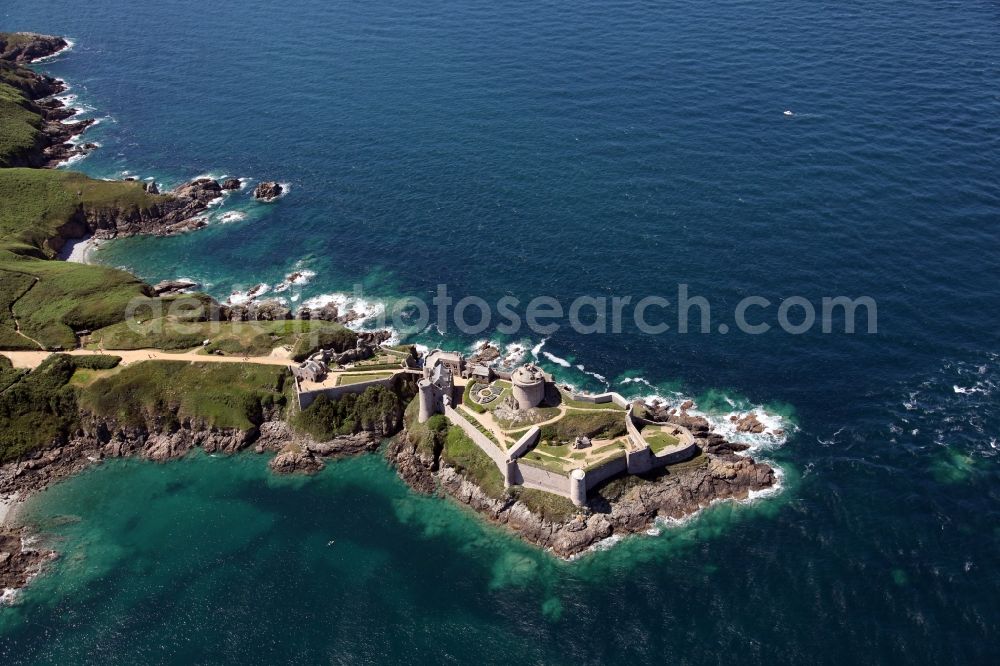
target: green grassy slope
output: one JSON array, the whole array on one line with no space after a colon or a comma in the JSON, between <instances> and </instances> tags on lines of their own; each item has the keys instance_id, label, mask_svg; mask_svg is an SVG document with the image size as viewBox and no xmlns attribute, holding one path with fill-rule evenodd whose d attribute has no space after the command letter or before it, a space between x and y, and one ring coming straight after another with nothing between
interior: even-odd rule
<instances>
[{"instance_id":1,"label":"green grassy slope","mask_svg":"<svg viewBox=\"0 0 1000 666\"><path fill-rule=\"evenodd\" d=\"M0 167L5 167L24 157L35 147L38 140L42 121L41 116L32 109L29 101L20 91L5 83L0 83Z\"/></svg>"},{"instance_id":2,"label":"green grassy slope","mask_svg":"<svg viewBox=\"0 0 1000 666\"><path fill-rule=\"evenodd\" d=\"M18 336L12 336L11 304L24 333L48 348L70 348L76 345L75 330L100 328L121 321L130 300L150 293L145 284L128 273L110 268L46 260L54 254L48 242L82 210L131 210L154 205L159 198L145 193L140 183L100 181L74 172L14 168L0 170L0 277L0 347L21 348L31 344Z\"/></svg>"},{"instance_id":3,"label":"green grassy slope","mask_svg":"<svg viewBox=\"0 0 1000 666\"><path fill-rule=\"evenodd\" d=\"M117 420L120 424L138 426L160 421L164 425L190 418L208 427L248 429L262 421L264 409L284 405L287 399L286 388L287 370L283 367L246 364L194 363L167 361L148 361L126 367L115 374L99 379L80 390L79 403L82 411Z\"/></svg>"}]
</instances>

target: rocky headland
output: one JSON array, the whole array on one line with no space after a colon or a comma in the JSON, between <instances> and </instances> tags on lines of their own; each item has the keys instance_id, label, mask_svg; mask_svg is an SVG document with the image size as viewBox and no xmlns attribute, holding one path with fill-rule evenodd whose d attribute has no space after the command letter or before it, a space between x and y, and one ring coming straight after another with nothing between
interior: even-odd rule
<instances>
[{"instance_id":1,"label":"rocky headland","mask_svg":"<svg viewBox=\"0 0 1000 666\"><path fill-rule=\"evenodd\" d=\"M747 499L751 492L772 488L776 482L774 470L768 465L731 452L740 446L717 440L691 463L668 468L663 472L642 477L629 476L610 481L597 490L586 506L576 511L551 515L531 508L518 498L517 490L501 498L491 496L470 478L438 456L423 450L404 432L388 449L387 456L403 480L420 492L446 495L470 507L491 521L509 528L523 539L562 558L572 558L592 548L600 542L611 537L642 533L653 527L658 519L680 519L693 514L715 501Z\"/></svg>"},{"instance_id":2,"label":"rocky headland","mask_svg":"<svg viewBox=\"0 0 1000 666\"><path fill-rule=\"evenodd\" d=\"M92 143L75 144L72 140L93 124L95 120L83 120L76 122L65 122L78 112L55 97L67 90L67 85L62 81L47 75L38 73L24 66L36 60L53 55L66 48L68 43L59 37L26 33L0 34L0 82L7 84L23 95L22 107L38 119L31 121L37 131L32 145L23 146L12 155L7 156L5 166L38 167L55 166L75 156L85 155L97 146Z\"/></svg>"}]
</instances>

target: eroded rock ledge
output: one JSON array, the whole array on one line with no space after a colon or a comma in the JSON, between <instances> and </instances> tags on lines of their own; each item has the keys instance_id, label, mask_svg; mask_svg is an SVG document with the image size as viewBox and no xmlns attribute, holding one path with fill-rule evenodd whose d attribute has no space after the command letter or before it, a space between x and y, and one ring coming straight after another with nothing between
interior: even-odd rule
<instances>
[{"instance_id":1,"label":"eroded rock ledge","mask_svg":"<svg viewBox=\"0 0 1000 666\"><path fill-rule=\"evenodd\" d=\"M57 558L57 554L49 550L36 548L31 543L31 538L26 528L17 528L7 529L0 527L0 600L4 598L5 591L10 590L15 591L21 588L33 577L42 571L46 564Z\"/></svg>"}]
</instances>

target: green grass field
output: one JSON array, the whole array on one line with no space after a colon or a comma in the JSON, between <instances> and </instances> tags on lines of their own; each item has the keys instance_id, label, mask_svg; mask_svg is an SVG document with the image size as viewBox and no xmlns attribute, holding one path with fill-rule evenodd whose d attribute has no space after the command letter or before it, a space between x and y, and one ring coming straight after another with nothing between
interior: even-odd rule
<instances>
[{"instance_id":1,"label":"green grass field","mask_svg":"<svg viewBox=\"0 0 1000 666\"><path fill-rule=\"evenodd\" d=\"M135 181L106 181L90 178L78 172L43 169L12 168L0 170L0 199L5 203L0 209L0 246L15 250L37 249L52 257L52 252L46 242L59 234L59 228L71 221L78 210L99 211L127 211L145 210L168 197L160 195L149 195L143 189L142 183Z\"/></svg>"},{"instance_id":2,"label":"green grass field","mask_svg":"<svg viewBox=\"0 0 1000 666\"><path fill-rule=\"evenodd\" d=\"M206 315L201 297L185 296L172 299L149 299L150 309L140 308L133 319L117 323L94 332L88 339L88 347L121 350L151 348L170 350L185 350L203 346L205 339L210 342L201 349L206 353L220 352L226 355L268 356L275 348L286 346L292 349L294 358L303 358L313 353L321 346L332 346L339 349L346 349L354 346L357 334L336 322L294 320L242 322L198 321ZM150 316L164 312L170 313L163 316ZM182 302L190 301L190 309Z\"/></svg>"},{"instance_id":3,"label":"green grass field","mask_svg":"<svg viewBox=\"0 0 1000 666\"><path fill-rule=\"evenodd\" d=\"M31 372L13 369L7 357L0 357L0 443L0 462L5 462L66 439L78 422L77 393L74 387L68 385L80 367L108 367L115 360L107 356L97 359L72 357L61 354L56 354L49 357Z\"/></svg>"},{"instance_id":4,"label":"green grass field","mask_svg":"<svg viewBox=\"0 0 1000 666\"><path fill-rule=\"evenodd\" d=\"M653 453L659 453L664 450L679 443L679 439L667 433L661 432L656 432L647 434L644 430L643 437L649 445Z\"/></svg>"},{"instance_id":5,"label":"green grass field","mask_svg":"<svg viewBox=\"0 0 1000 666\"><path fill-rule=\"evenodd\" d=\"M594 439L611 439L624 435L626 431L623 413L613 411L593 410L581 411L569 411L564 417L557 422L541 426L541 439L551 442L564 442L571 441L578 436L585 436Z\"/></svg>"},{"instance_id":6,"label":"green grass field","mask_svg":"<svg viewBox=\"0 0 1000 666\"><path fill-rule=\"evenodd\" d=\"M366 382L383 379L390 377L395 373L392 372L378 372L374 373L370 373L350 374L340 375L337 384L338 386L342 386Z\"/></svg>"},{"instance_id":7,"label":"green grass field","mask_svg":"<svg viewBox=\"0 0 1000 666\"><path fill-rule=\"evenodd\" d=\"M573 505L572 501L565 497L540 490L522 487L517 490L517 498L534 513L551 522L565 522L581 512L579 508Z\"/></svg>"}]
</instances>

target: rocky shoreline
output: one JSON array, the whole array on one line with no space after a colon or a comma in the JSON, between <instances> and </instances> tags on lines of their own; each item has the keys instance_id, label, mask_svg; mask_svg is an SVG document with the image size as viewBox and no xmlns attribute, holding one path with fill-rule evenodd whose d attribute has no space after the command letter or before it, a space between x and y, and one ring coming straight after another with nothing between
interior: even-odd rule
<instances>
[{"instance_id":1,"label":"rocky shoreline","mask_svg":"<svg viewBox=\"0 0 1000 666\"><path fill-rule=\"evenodd\" d=\"M775 472L768 464L757 462L750 457L733 453L733 445L717 435L713 436L714 445L707 445L695 464L678 466L647 477L623 477L598 490L585 507L568 519L548 519L533 511L514 494L501 499L493 498L465 475L439 458L423 452L403 432L388 448L387 457L407 484L419 492L448 496L471 508L492 522L505 526L526 541L565 559L571 559L591 549L609 537L643 533L653 527L658 519L682 519L719 500L746 500L753 493L773 488L777 482Z\"/></svg>"},{"instance_id":2,"label":"rocky shoreline","mask_svg":"<svg viewBox=\"0 0 1000 666\"><path fill-rule=\"evenodd\" d=\"M55 54L69 47L69 43L61 37L17 32L14 37L24 38L17 42L8 43L0 37L0 60L5 68L17 75L7 79L7 83L18 89L29 101L28 110L38 114L42 120L39 134L35 144L27 153L16 156L8 166L17 167L54 167L74 157L85 155L98 146L92 143L75 144L73 140L96 122L92 119L70 122L65 122L78 113L78 109L71 108L55 97L69 89L65 82L48 75L37 73L24 66Z\"/></svg>"},{"instance_id":3,"label":"rocky shoreline","mask_svg":"<svg viewBox=\"0 0 1000 666\"><path fill-rule=\"evenodd\" d=\"M496 524L503 525L524 540L567 560L590 550L608 538L646 532L660 519L682 519L719 500L745 500L753 493L774 487L777 481L773 468L737 452L746 445L731 443L715 433L698 430L702 452L696 461L646 477L627 477L627 482L610 483L597 491L587 505L569 517L549 518L531 509L514 493L500 499L492 497L465 475L436 456L421 452L404 429L392 439L384 454L402 480L418 492L452 498ZM49 486L104 460L131 457L163 462L180 459L196 448L211 453L228 455L250 450L260 454L275 453L268 466L275 474L314 473L324 469L326 460L377 451L387 433L362 432L321 442L293 430L277 411L265 415L260 425L248 430L210 428L187 419L173 430L163 430L155 423L140 427L123 427L111 420L87 419L70 440L22 460L0 465L0 501L18 503ZM9 595L26 584L58 555L54 552L29 546L32 539L26 528L10 520L0 526L0 588Z\"/></svg>"}]
</instances>

